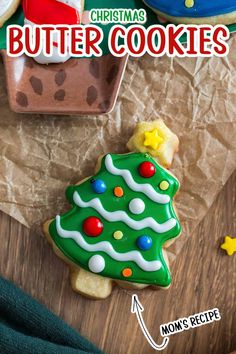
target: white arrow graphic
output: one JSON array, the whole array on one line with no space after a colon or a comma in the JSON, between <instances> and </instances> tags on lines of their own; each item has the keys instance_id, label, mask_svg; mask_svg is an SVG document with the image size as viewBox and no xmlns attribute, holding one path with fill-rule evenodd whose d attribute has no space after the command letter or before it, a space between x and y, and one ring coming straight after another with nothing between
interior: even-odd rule
<instances>
[{"instance_id":1,"label":"white arrow graphic","mask_svg":"<svg viewBox=\"0 0 236 354\"><path fill-rule=\"evenodd\" d=\"M131 313L136 314L138 321L144 335L149 343L152 347L154 349L157 351L161 351L165 349L167 346L169 342L169 338L168 337L164 337L164 339L161 345L159 345L155 342L147 329L142 316L142 311L143 313L144 309L138 298L138 297L136 294L132 295L131 312Z\"/></svg>"}]
</instances>

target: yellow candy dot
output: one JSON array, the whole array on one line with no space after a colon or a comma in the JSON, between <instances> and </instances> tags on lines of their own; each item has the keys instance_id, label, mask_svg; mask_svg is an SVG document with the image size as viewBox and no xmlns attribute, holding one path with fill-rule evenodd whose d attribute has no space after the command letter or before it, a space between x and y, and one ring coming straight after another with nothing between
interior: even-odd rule
<instances>
[{"instance_id":1,"label":"yellow candy dot","mask_svg":"<svg viewBox=\"0 0 236 354\"><path fill-rule=\"evenodd\" d=\"M166 191L169 187L169 182L165 181L162 181L159 186L160 189L164 191Z\"/></svg>"},{"instance_id":2,"label":"yellow candy dot","mask_svg":"<svg viewBox=\"0 0 236 354\"><path fill-rule=\"evenodd\" d=\"M195 1L193 0L185 0L185 6L188 8L192 8L194 5Z\"/></svg>"},{"instance_id":3,"label":"yellow candy dot","mask_svg":"<svg viewBox=\"0 0 236 354\"><path fill-rule=\"evenodd\" d=\"M123 234L122 231L115 231L113 235L114 239L119 240L123 238Z\"/></svg>"}]
</instances>

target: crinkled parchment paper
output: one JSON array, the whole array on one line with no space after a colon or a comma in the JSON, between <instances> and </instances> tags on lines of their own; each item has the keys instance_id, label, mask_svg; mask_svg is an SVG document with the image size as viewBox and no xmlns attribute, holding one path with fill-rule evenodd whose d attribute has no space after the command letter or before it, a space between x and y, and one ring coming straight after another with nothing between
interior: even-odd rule
<instances>
[{"instance_id":1,"label":"crinkled parchment paper","mask_svg":"<svg viewBox=\"0 0 236 354\"><path fill-rule=\"evenodd\" d=\"M42 222L58 213L67 210L68 206L64 194L66 186L92 174L99 155L110 152L121 153L126 151L126 144L138 121L162 118L166 123L180 137L180 152L176 155L172 171L180 179L182 187L177 199L177 206L184 230L182 236L171 248L172 259L177 254L184 242L207 212L218 193L236 167L236 35L230 39L231 50L228 58L200 58L172 59L168 58L154 59L148 56L141 59L130 59L115 109L111 114L98 117L63 117L14 114L9 109L5 84L3 64L0 64L0 147L1 151L0 172L0 208L26 226L39 228Z\"/></svg>"}]
</instances>

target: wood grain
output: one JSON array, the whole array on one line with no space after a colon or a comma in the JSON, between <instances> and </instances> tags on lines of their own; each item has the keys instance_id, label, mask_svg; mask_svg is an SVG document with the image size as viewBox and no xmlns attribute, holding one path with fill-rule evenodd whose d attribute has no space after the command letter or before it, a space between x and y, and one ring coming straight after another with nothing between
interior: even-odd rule
<instances>
[{"instance_id":1,"label":"wood grain","mask_svg":"<svg viewBox=\"0 0 236 354\"><path fill-rule=\"evenodd\" d=\"M222 317L221 321L176 335L172 336L168 347L163 353L170 354L227 354L236 350L236 255L229 257L219 248L224 236L228 234L236 237L236 172L222 191L205 219L193 233L177 260L172 266L173 280L173 286L167 291L157 291L145 290L138 293L145 310L143 314L147 326L156 341L161 342L158 325L186 316L213 308L218 307ZM6 215L1 213L0 218L1 231L0 236L0 271L2 275L16 283L23 289L37 299L100 347L107 353L118 354L145 354L154 353L142 335L134 315L130 314L131 292L115 288L111 297L104 301L90 301L74 293L70 288L67 268L54 254L44 239L28 230Z\"/></svg>"}]
</instances>

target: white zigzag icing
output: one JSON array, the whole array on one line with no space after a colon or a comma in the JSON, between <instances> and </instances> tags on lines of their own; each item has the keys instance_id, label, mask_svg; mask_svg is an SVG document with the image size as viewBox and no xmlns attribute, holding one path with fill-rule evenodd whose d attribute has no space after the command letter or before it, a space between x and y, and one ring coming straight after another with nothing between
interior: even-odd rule
<instances>
[{"instance_id":1,"label":"white zigzag icing","mask_svg":"<svg viewBox=\"0 0 236 354\"><path fill-rule=\"evenodd\" d=\"M105 164L107 171L114 175L122 176L125 181L127 184L132 190L137 192L141 192L148 196L149 198L155 202L162 204L166 204L170 202L170 197L167 195L158 193L150 184L139 184L135 182L129 170L123 169L118 169L118 168L114 166L111 155L109 153L105 158Z\"/></svg>"},{"instance_id":2,"label":"white zigzag icing","mask_svg":"<svg viewBox=\"0 0 236 354\"><path fill-rule=\"evenodd\" d=\"M88 252L104 252L110 256L113 260L124 262L133 261L144 271L150 272L159 270L162 266L161 261L147 261L144 259L139 251L133 251L122 253L116 252L111 244L107 241L103 241L95 244L91 244L87 243L81 233L77 231L72 231L66 230L62 228L59 214L56 218L56 227L58 235L63 238L68 238L72 239L83 249Z\"/></svg>"},{"instance_id":3,"label":"white zigzag icing","mask_svg":"<svg viewBox=\"0 0 236 354\"><path fill-rule=\"evenodd\" d=\"M161 224L155 221L152 217L148 217L138 221L134 220L128 216L126 212L121 210L117 211L110 212L105 210L101 202L97 197L87 202L83 201L76 190L73 195L73 199L76 205L82 208L90 207L94 209L105 219L110 222L117 222L115 221L123 222L133 229L136 230L140 230L146 228L150 228L154 231L158 233L163 233L168 231L175 227L177 222L174 218L172 218L165 222Z\"/></svg>"}]
</instances>

